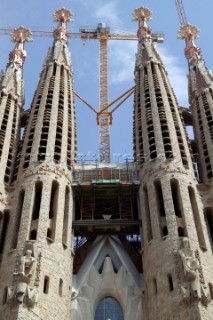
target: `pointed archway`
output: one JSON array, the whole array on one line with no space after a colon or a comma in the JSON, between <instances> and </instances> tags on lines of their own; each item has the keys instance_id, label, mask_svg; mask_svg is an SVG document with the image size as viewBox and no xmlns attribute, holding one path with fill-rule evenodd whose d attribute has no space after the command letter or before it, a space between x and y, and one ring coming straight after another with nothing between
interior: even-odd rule
<instances>
[{"instance_id":1,"label":"pointed archway","mask_svg":"<svg viewBox=\"0 0 213 320\"><path fill-rule=\"evenodd\" d=\"M143 279L143 275L138 272L131 259L123 247L121 242L118 237L114 236L112 237L108 236L106 237L100 237L95 241L83 263L77 275L73 275L73 284L72 303L71 318L78 320L94 320L99 303L108 297L112 298L119 303L123 312L123 318L117 320L125 320L129 319L140 320L144 319L144 314ZM100 319L112 320L114 319L101 317Z\"/></svg>"},{"instance_id":2,"label":"pointed archway","mask_svg":"<svg viewBox=\"0 0 213 320\"><path fill-rule=\"evenodd\" d=\"M100 301L96 309L95 316L94 320L100 320L104 319L111 320L124 320L124 317L123 312L121 306L117 300L112 297L108 296L109 297L106 297Z\"/></svg>"}]
</instances>

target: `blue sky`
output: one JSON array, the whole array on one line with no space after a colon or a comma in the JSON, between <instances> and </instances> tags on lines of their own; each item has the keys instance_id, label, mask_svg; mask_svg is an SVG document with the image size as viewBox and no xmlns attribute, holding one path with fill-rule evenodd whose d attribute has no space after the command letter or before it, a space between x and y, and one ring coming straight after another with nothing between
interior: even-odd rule
<instances>
[{"instance_id":1,"label":"blue sky","mask_svg":"<svg viewBox=\"0 0 213 320\"><path fill-rule=\"evenodd\" d=\"M184 42L176 39L179 26L179 22L174 0L116 0L112 1L96 0L75 0L69 1L61 0L18 0L18 5L14 5L14 0L0 1L0 28L24 26L34 30L53 30L57 23L53 22L52 13L62 7L73 10L75 21L68 26L69 30L78 31L80 26L96 26L99 21L108 23L112 32L137 32L137 23L132 21L132 13L135 8L142 5L151 9L153 16L150 25L154 32L163 32L165 36L165 43L158 46L168 71L170 79L179 101L180 105L188 106L187 87L187 63L183 53L184 47ZM74 72L74 89L93 106L98 110L98 42L90 40L84 46L80 39L69 39L69 47L71 52ZM109 45L109 64L110 102L134 84L133 75L135 55L137 48L137 43L133 41L111 41ZM192 24L198 26L201 32L197 44L202 49L204 58L208 67L213 69L213 0L183 0L188 21ZM133 102L131 98L113 115L113 124L111 128L111 162L121 161L127 155L132 156L132 122ZM42 65L48 48L52 43L52 38L34 37L34 41L25 45L28 55L24 67L25 90L26 102L25 108L29 108L33 94L37 85ZM89 109L76 99L78 139L78 154L88 154L88 158L95 160L98 156L98 128L96 124L95 115ZM0 69L4 69L8 59L8 55L14 45L10 40L9 36L0 35Z\"/></svg>"}]
</instances>

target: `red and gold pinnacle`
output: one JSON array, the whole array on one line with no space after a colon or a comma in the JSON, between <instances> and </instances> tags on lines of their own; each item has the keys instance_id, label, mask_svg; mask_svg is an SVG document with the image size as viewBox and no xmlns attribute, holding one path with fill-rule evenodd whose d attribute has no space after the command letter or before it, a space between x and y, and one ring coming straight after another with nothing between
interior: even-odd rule
<instances>
[{"instance_id":1,"label":"red and gold pinnacle","mask_svg":"<svg viewBox=\"0 0 213 320\"><path fill-rule=\"evenodd\" d=\"M30 30L22 26L18 28L13 30L11 34L12 41L16 43L16 46L13 51L10 52L10 61L13 62L17 69L18 68L22 67L22 66L27 54L25 50L24 49L24 42L29 42L33 40L30 38L31 34Z\"/></svg>"},{"instance_id":2,"label":"red and gold pinnacle","mask_svg":"<svg viewBox=\"0 0 213 320\"><path fill-rule=\"evenodd\" d=\"M190 63L194 61L201 60L202 58L202 56L201 49L197 47L195 43L194 44L194 40L198 38L199 33L199 29L195 26L189 24L185 24L179 29L178 36L179 39L185 39L186 43L186 47L184 51L186 57Z\"/></svg>"},{"instance_id":3,"label":"red and gold pinnacle","mask_svg":"<svg viewBox=\"0 0 213 320\"><path fill-rule=\"evenodd\" d=\"M147 24L147 20L148 22L152 17L152 13L149 9L142 7L138 7L140 8L135 9L133 13L133 20L135 21L139 21L139 28L137 34L139 40L150 39L152 38L152 31Z\"/></svg>"},{"instance_id":4,"label":"red and gold pinnacle","mask_svg":"<svg viewBox=\"0 0 213 320\"><path fill-rule=\"evenodd\" d=\"M54 33L53 33L55 41L59 40L65 43L67 43L68 35L67 26L67 22L69 22L73 21L73 14L71 11L64 8L58 10L53 14L54 20L54 21L58 22L58 28L54 30Z\"/></svg>"}]
</instances>

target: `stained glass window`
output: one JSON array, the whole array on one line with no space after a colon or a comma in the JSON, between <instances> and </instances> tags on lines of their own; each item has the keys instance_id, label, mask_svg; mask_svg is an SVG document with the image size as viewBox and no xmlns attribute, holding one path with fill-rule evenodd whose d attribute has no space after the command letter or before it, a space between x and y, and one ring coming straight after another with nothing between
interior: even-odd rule
<instances>
[{"instance_id":1,"label":"stained glass window","mask_svg":"<svg viewBox=\"0 0 213 320\"><path fill-rule=\"evenodd\" d=\"M95 320L124 320L123 312L120 305L117 301L117 300L111 297L107 297L100 301L100 302L97 307L95 315Z\"/></svg>"}]
</instances>

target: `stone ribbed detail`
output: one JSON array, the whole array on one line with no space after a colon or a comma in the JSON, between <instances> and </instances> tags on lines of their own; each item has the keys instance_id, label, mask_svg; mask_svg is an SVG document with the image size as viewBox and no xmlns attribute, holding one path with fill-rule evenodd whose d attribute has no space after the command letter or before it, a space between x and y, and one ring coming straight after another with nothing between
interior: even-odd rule
<instances>
[{"instance_id":1,"label":"stone ribbed detail","mask_svg":"<svg viewBox=\"0 0 213 320\"><path fill-rule=\"evenodd\" d=\"M181 119L178 110L177 102L167 76L164 66L159 58L158 53L149 39L139 44L138 54L135 71L136 89L134 107L135 118L134 119L134 141L135 159L139 160L142 164L158 158L158 157L170 160L180 161L183 167L192 169L191 152L190 154L188 139Z\"/></svg>"},{"instance_id":2,"label":"stone ribbed detail","mask_svg":"<svg viewBox=\"0 0 213 320\"><path fill-rule=\"evenodd\" d=\"M190 65L189 72L190 101L194 124L195 134L199 152L200 162L201 179L205 182L212 180L213 174L213 155L212 157L213 149L213 78L205 66L204 62L198 60L196 65Z\"/></svg>"},{"instance_id":3,"label":"stone ribbed detail","mask_svg":"<svg viewBox=\"0 0 213 320\"><path fill-rule=\"evenodd\" d=\"M202 212L202 205L197 188L197 182L194 173L188 138L178 108L178 103L168 79L167 73L159 54L151 39L151 31L145 21L151 16L145 8L137 9L139 24L139 42L135 70L136 87L134 105L134 142L135 158L141 162L141 180L140 195L143 245L142 256L144 275L147 319L151 320L160 319L190 319L192 313L195 319L201 319L200 314L203 306L209 306L209 292L204 283L212 281L212 277L206 267L208 259L212 260L211 250L204 219ZM185 250L190 253L189 259L194 265L193 274L196 275L193 280L188 280L187 276L189 271L185 262ZM201 280L202 275L205 279Z\"/></svg>"},{"instance_id":4,"label":"stone ribbed detail","mask_svg":"<svg viewBox=\"0 0 213 320\"><path fill-rule=\"evenodd\" d=\"M55 38L53 46L49 51L43 66L40 80L32 102L27 123L20 146L16 170L16 186L11 203L13 213L8 227L7 238L2 256L0 287L4 289L0 292L0 299L4 301L4 309L0 317L13 319L32 318L67 320L70 315L72 264L72 228L73 200L71 186L71 167L75 158L76 144L75 112L74 107L72 71L69 51L67 45L67 38L59 33L54 32ZM55 17L59 23L59 31L61 23L66 36L66 19L60 17L69 13L66 9L62 9L56 12Z\"/></svg>"},{"instance_id":5,"label":"stone ribbed detail","mask_svg":"<svg viewBox=\"0 0 213 320\"><path fill-rule=\"evenodd\" d=\"M213 102L213 76L206 66L202 56L202 52L196 45L194 41L198 37L199 31L196 27L189 24L186 24L181 27L179 31L179 38L186 41L185 53L189 66L189 97L193 118L195 134L195 138L198 146L199 162L200 178L205 182L212 180L213 174Z\"/></svg>"},{"instance_id":6,"label":"stone ribbed detail","mask_svg":"<svg viewBox=\"0 0 213 320\"><path fill-rule=\"evenodd\" d=\"M0 76L0 161L1 191L2 193L4 184L9 185L13 179L13 173L19 140L20 132L19 122L20 114L20 108L22 108L24 103L24 95L22 73L22 68L26 55L23 45L25 41L29 41L30 32L22 26L12 32L12 39L16 44L15 49L11 51L6 69Z\"/></svg>"},{"instance_id":7,"label":"stone ribbed detail","mask_svg":"<svg viewBox=\"0 0 213 320\"><path fill-rule=\"evenodd\" d=\"M21 152L22 156L18 165L20 174L25 170L29 168L34 168L36 164L42 163L51 164L60 164L66 170L71 168L72 161L75 161L76 147L76 136L75 113L72 86L72 74L69 54L66 45L57 40L49 54L45 63L37 90L32 103L29 120L24 134L23 147Z\"/></svg>"}]
</instances>

